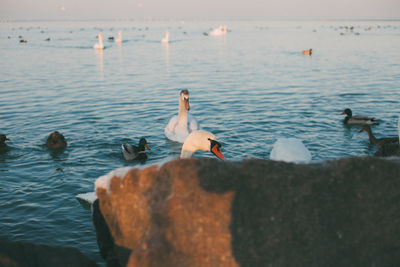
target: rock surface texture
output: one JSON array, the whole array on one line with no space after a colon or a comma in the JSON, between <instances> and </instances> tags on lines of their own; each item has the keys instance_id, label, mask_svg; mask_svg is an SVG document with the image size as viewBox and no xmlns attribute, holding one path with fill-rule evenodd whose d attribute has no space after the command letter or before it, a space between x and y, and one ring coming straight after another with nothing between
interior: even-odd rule
<instances>
[{"instance_id":1,"label":"rock surface texture","mask_svg":"<svg viewBox=\"0 0 400 267\"><path fill-rule=\"evenodd\" d=\"M355 158L308 165L299 165L288 163L251 159L240 162L219 161L211 159L193 159L172 161L161 166L152 166L142 170L131 169L123 178L113 176L108 188L97 188L100 209L109 232L102 239L104 228L96 226L99 244L113 241L115 245L102 245L103 249L109 247L113 252L101 252L105 255L117 255L120 266L139 266L400 266L400 161L371 158Z\"/></svg>"}]
</instances>

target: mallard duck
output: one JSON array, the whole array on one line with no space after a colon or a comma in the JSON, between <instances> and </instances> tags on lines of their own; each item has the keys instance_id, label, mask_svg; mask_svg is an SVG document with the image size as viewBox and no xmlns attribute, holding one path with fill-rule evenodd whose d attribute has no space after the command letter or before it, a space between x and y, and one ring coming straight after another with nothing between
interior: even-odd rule
<instances>
[{"instance_id":1,"label":"mallard duck","mask_svg":"<svg viewBox=\"0 0 400 267\"><path fill-rule=\"evenodd\" d=\"M310 50L303 50L302 53L304 55L312 55L312 49L308 49Z\"/></svg>"},{"instance_id":2,"label":"mallard duck","mask_svg":"<svg viewBox=\"0 0 400 267\"><path fill-rule=\"evenodd\" d=\"M63 135L57 131L53 132L48 136L48 137L46 141L46 146L50 149L63 149L67 147L67 142Z\"/></svg>"},{"instance_id":3,"label":"mallard duck","mask_svg":"<svg viewBox=\"0 0 400 267\"><path fill-rule=\"evenodd\" d=\"M198 130L191 133L186 139L182 147L181 152L180 158L191 158L194 153L198 150L209 151L214 154L214 155L223 161L224 157L221 151L221 144L215 140L215 136L211 133L207 131L202 130Z\"/></svg>"},{"instance_id":4,"label":"mallard duck","mask_svg":"<svg viewBox=\"0 0 400 267\"><path fill-rule=\"evenodd\" d=\"M379 124L375 119L374 117L356 116L352 116L352 112L351 109L347 108L340 114L345 115L347 115L344 120L344 124L347 124L352 125L350 124L359 125L375 125Z\"/></svg>"},{"instance_id":5,"label":"mallard duck","mask_svg":"<svg viewBox=\"0 0 400 267\"><path fill-rule=\"evenodd\" d=\"M147 144L147 142L145 138L141 138L139 141L139 142L138 146L132 145L127 143L123 144L122 145L122 151L125 159L128 160L143 159L147 159L147 156L145 152L145 149L151 150Z\"/></svg>"},{"instance_id":6,"label":"mallard duck","mask_svg":"<svg viewBox=\"0 0 400 267\"><path fill-rule=\"evenodd\" d=\"M382 146L386 144L397 143L399 143L399 137L393 137L375 138L375 137L372 132L371 128L369 125L365 125L358 133L364 132L365 131L368 133L369 139L371 145L380 146Z\"/></svg>"},{"instance_id":7,"label":"mallard duck","mask_svg":"<svg viewBox=\"0 0 400 267\"><path fill-rule=\"evenodd\" d=\"M11 140L7 138L6 135L2 134L0 134L0 153L8 151L8 147L6 143L4 142L7 141Z\"/></svg>"},{"instance_id":8,"label":"mallard duck","mask_svg":"<svg viewBox=\"0 0 400 267\"><path fill-rule=\"evenodd\" d=\"M178 115L175 115L171 118L164 131L167 138L173 141L184 143L185 140L191 132L201 129L196 119L187 112L190 110L189 99L189 90L181 90L179 98L179 108Z\"/></svg>"}]
</instances>

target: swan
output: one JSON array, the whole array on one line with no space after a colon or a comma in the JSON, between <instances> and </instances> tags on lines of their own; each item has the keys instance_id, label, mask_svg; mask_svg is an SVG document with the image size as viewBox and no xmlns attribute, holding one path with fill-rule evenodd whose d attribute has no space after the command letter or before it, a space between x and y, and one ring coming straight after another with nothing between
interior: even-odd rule
<instances>
[{"instance_id":1,"label":"swan","mask_svg":"<svg viewBox=\"0 0 400 267\"><path fill-rule=\"evenodd\" d=\"M187 112L190 108L189 101L189 90L183 90L180 92L179 103L179 108L178 115L173 116L170 120L165 129L165 136L170 140L178 142L183 143L188 135L192 132L201 129L196 119Z\"/></svg>"},{"instance_id":2,"label":"swan","mask_svg":"<svg viewBox=\"0 0 400 267\"><path fill-rule=\"evenodd\" d=\"M163 43L169 43L169 32L167 31L166 30L164 38L160 41Z\"/></svg>"},{"instance_id":3,"label":"swan","mask_svg":"<svg viewBox=\"0 0 400 267\"><path fill-rule=\"evenodd\" d=\"M352 113L351 109L347 108L340 114L345 115L347 115L344 120L344 124L348 124L367 125L379 124L378 122L374 120L376 118L372 117L358 116L353 116Z\"/></svg>"},{"instance_id":4,"label":"swan","mask_svg":"<svg viewBox=\"0 0 400 267\"><path fill-rule=\"evenodd\" d=\"M102 34L100 34L102 33L98 34L98 43L97 43L94 45L94 49L104 49L103 41L102 38Z\"/></svg>"},{"instance_id":5,"label":"swan","mask_svg":"<svg viewBox=\"0 0 400 267\"><path fill-rule=\"evenodd\" d=\"M217 36L222 35L227 33L227 26L223 25L225 26L220 25L219 27L210 32L210 35L213 36Z\"/></svg>"},{"instance_id":6,"label":"swan","mask_svg":"<svg viewBox=\"0 0 400 267\"><path fill-rule=\"evenodd\" d=\"M182 159L191 158L194 153L198 150L209 151L213 154L220 159L225 159L221 151L221 144L215 140L215 136L211 133L207 131L203 130L198 130L191 133L186 139L182 147L180 157Z\"/></svg>"},{"instance_id":7,"label":"swan","mask_svg":"<svg viewBox=\"0 0 400 267\"><path fill-rule=\"evenodd\" d=\"M147 156L145 152L145 149L151 150L147 144L147 142L145 138L141 138L139 141L139 142L138 146L133 145L126 143L121 146L124 157L126 160L143 159L147 159Z\"/></svg>"},{"instance_id":8,"label":"swan","mask_svg":"<svg viewBox=\"0 0 400 267\"><path fill-rule=\"evenodd\" d=\"M122 41L122 31L119 31L118 34L118 38L116 39L115 40L116 43L121 43Z\"/></svg>"},{"instance_id":9,"label":"swan","mask_svg":"<svg viewBox=\"0 0 400 267\"><path fill-rule=\"evenodd\" d=\"M294 138L279 138L275 143L272 150L270 154L270 160L281 161L299 163L309 163L312 158L310 151L305 147L301 140Z\"/></svg>"}]
</instances>

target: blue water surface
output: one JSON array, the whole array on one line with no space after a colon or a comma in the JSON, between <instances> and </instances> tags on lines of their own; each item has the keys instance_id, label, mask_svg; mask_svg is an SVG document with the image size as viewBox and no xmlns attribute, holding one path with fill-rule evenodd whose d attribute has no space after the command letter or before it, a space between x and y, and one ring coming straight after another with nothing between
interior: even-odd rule
<instances>
[{"instance_id":1,"label":"blue water surface","mask_svg":"<svg viewBox=\"0 0 400 267\"><path fill-rule=\"evenodd\" d=\"M146 165L179 155L181 145L167 140L164 135L164 128L171 117L177 113L179 91L185 87L190 91L191 112L200 123L202 128L212 132L222 144L222 150L227 160L241 160L249 157L267 159L274 143L278 137L295 137L301 139L311 152L314 163L345 157L372 155L377 149L369 145L366 133L356 134L360 128L343 126L341 112L349 106L355 114L375 116L381 123L372 130L378 136L397 136L397 119L400 113L400 21L160 21L146 20L141 21L59 22L0 22L0 132L9 136L9 151L0 155L0 232L2 236L14 240L61 246L76 247L96 262L102 263L98 250L90 212L82 208L75 198L77 194L93 191L95 179L118 167L136 165L140 163L124 161L120 148L123 142L137 143L140 137L146 137L151 148ZM68 139L68 148L61 154L50 153L44 145L47 135L57 129ZM217 37L203 35L221 24L226 24L230 30L226 35ZM92 46L97 42L96 35L102 31L104 37L105 51L96 51ZM117 37L118 30L123 30L123 43L119 45L106 39L111 36ZM169 44L162 44L160 40L167 29L171 34ZM302 55L301 50L313 48L312 56ZM211 153L199 152L196 156L211 157ZM25 39L28 43L20 43L19 39Z\"/></svg>"}]
</instances>

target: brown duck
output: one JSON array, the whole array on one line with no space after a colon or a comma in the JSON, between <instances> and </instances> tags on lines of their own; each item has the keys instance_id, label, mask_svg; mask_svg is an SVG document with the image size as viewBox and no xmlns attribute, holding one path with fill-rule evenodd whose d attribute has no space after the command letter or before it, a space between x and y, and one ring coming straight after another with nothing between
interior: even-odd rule
<instances>
[{"instance_id":1,"label":"brown duck","mask_svg":"<svg viewBox=\"0 0 400 267\"><path fill-rule=\"evenodd\" d=\"M372 132L371 128L369 125L365 125L358 133L365 131L368 133L370 144L377 146L382 146L387 144L398 143L399 143L399 137L393 137L375 138L375 137Z\"/></svg>"},{"instance_id":2,"label":"brown duck","mask_svg":"<svg viewBox=\"0 0 400 267\"><path fill-rule=\"evenodd\" d=\"M46 146L50 149L62 149L66 148L67 144L67 142L63 135L57 131L53 132L48 136L48 137L46 141Z\"/></svg>"}]
</instances>

